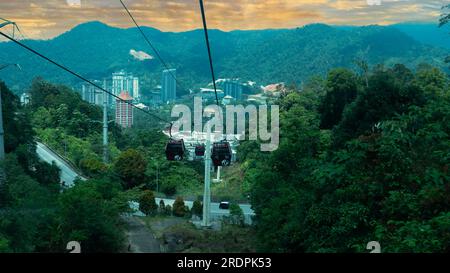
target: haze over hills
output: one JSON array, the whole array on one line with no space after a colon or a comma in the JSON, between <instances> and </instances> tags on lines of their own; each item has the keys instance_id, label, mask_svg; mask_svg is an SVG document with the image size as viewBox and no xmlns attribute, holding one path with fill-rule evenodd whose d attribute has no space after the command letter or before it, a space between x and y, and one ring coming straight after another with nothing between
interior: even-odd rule
<instances>
[{"instance_id":1,"label":"haze over hills","mask_svg":"<svg viewBox=\"0 0 450 273\"><path fill-rule=\"evenodd\" d=\"M404 24L385 27L380 26L344 27L316 24L294 29L242 31L225 32L211 29L210 35L217 78L234 77L255 81L259 84L267 84L275 82L300 83L315 75L323 75L330 69L336 67L355 67L354 62L357 58L364 58L372 65L382 63L388 65L400 63L413 67L421 63L428 63L435 66L444 67L444 58L449 54L450 46L446 46L444 39L445 30L439 29L434 25ZM130 54L130 50L143 51L153 56L154 54L135 28L123 29L111 27L99 22L90 22L81 25L51 40L43 41L26 40L24 43L72 69L82 75L92 79L101 79L120 69L125 69L141 77L144 92L159 83L163 67L156 58L152 59L139 60ZM143 27L144 31L170 67L177 68L177 74L181 83L186 89L206 85L210 78L203 31L199 30L178 33L162 32L153 28ZM0 43L0 61L20 63L24 71L2 71L0 76L14 89L26 88L34 77L41 76L48 80L75 86L79 81L69 74L29 53L13 43ZM438 30L428 31L434 27Z\"/></svg>"}]
</instances>

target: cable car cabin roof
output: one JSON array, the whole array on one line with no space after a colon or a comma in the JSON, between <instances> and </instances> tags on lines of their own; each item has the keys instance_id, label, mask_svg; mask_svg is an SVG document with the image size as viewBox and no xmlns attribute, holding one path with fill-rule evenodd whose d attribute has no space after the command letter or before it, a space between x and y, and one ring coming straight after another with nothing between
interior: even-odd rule
<instances>
[{"instance_id":1,"label":"cable car cabin roof","mask_svg":"<svg viewBox=\"0 0 450 273\"><path fill-rule=\"evenodd\" d=\"M174 160L178 161L184 159L185 147L183 139L179 140L170 139L166 146L166 151L165 149L166 157L169 161L174 161Z\"/></svg>"},{"instance_id":2,"label":"cable car cabin roof","mask_svg":"<svg viewBox=\"0 0 450 273\"><path fill-rule=\"evenodd\" d=\"M168 146L175 147L180 146L184 147L185 146L184 144L184 140L182 139L180 140L170 139L167 145Z\"/></svg>"},{"instance_id":3,"label":"cable car cabin roof","mask_svg":"<svg viewBox=\"0 0 450 273\"><path fill-rule=\"evenodd\" d=\"M185 149L184 141L181 139L182 140L178 140L170 139L166 146L166 152L175 152L184 151Z\"/></svg>"}]
</instances>

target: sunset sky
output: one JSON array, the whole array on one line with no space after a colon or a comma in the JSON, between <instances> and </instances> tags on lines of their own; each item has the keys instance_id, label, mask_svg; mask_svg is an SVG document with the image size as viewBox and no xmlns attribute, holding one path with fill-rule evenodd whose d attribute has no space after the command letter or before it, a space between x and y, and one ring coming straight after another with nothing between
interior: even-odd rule
<instances>
[{"instance_id":1,"label":"sunset sky","mask_svg":"<svg viewBox=\"0 0 450 273\"><path fill-rule=\"evenodd\" d=\"M450 0L204 0L206 8L209 27L221 29L226 31L240 29L292 28L318 22L331 24L348 25L389 24L410 21L437 22L443 5L449 4ZM132 23L118 0L0 0L0 18L5 18L15 22L22 28L25 35L31 38L48 39L68 30L81 23L96 20L118 27L132 27ZM201 27L201 17L197 0L124 0L136 18L139 24L154 27L164 31L182 31L196 29Z\"/></svg>"}]
</instances>

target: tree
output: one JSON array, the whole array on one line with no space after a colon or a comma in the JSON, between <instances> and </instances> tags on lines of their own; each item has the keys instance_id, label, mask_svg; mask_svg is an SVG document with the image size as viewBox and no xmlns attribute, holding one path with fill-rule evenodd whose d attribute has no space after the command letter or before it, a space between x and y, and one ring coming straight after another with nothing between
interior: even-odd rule
<instances>
[{"instance_id":1,"label":"tree","mask_svg":"<svg viewBox=\"0 0 450 273\"><path fill-rule=\"evenodd\" d=\"M144 192L139 201L139 210L145 214L147 215L151 215L155 214L158 208L157 204L156 204L154 195L152 191L147 190L147 191Z\"/></svg>"},{"instance_id":2,"label":"tree","mask_svg":"<svg viewBox=\"0 0 450 273\"><path fill-rule=\"evenodd\" d=\"M236 203L232 203L231 205L230 203L230 215L231 219L234 224L243 225L245 220L244 214L242 208L237 204Z\"/></svg>"},{"instance_id":3,"label":"tree","mask_svg":"<svg viewBox=\"0 0 450 273\"><path fill-rule=\"evenodd\" d=\"M181 181L180 177L174 176L169 174L169 175L163 178L161 185L161 191L165 194L169 196L173 196L177 191L177 181Z\"/></svg>"},{"instance_id":4,"label":"tree","mask_svg":"<svg viewBox=\"0 0 450 273\"><path fill-rule=\"evenodd\" d=\"M358 83L356 75L348 69L335 69L328 74L327 85L327 92L320 106L321 118L321 128L330 129L340 122L345 106L352 102L356 97L358 90Z\"/></svg>"},{"instance_id":5,"label":"tree","mask_svg":"<svg viewBox=\"0 0 450 273\"><path fill-rule=\"evenodd\" d=\"M123 246L123 227L119 215L121 211L118 208L113 202L105 199L101 192L97 190L97 184L105 182L100 180L92 180L90 181L82 181L78 183L73 187L63 192L59 199L60 212L59 217L59 224L57 232L54 236L61 243L61 247L65 247L65 244L70 241L78 241L82 244L84 253L99 252L118 252Z\"/></svg>"},{"instance_id":6,"label":"tree","mask_svg":"<svg viewBox=\"0 0 450 273\"><path fill-rule=\"evenodd\" d=\"M80 164L79 162L80 167L84 174L95 177L100 175L104 175L107 171L107 166L102 162L95 158L91 157L92 158L87 158L80 160Z\"/></svg>"},{"instance_id":7,"label":"tree","mask_svg":"<svg viewBox=\"0 0 450 273\"><path fill-rule=\"evenodd\" d=\"M159 203L159 205L158 209L160 214L165 214L165 207L166 209L165 203L163 199L161 199Z\"/></svg>"},{"instance_id":8,"label":"tree","mask_svg":"<svg viewBox=\"0 0 450 273\"><path fill-rule=\"evenodd\" d=\"M55 204L57 198L56 193L48 189L47 185L42 185L26 173L20 164L19 165L15 153L10 153L6 155L3 167L6 175L6 181L1 185L0 200L0 206L2 213L0 220L0 241L2 237L7 239L6 250L14 252L26 252L51 251L54 246L51 242L57 217Z\"/></svg>"},{"instance_id":9,"label":"tree","mask_svg":"<svg viewBox=\"0 0 450 273\"><path fill-rule=\"evenodd\" d=\"M59 186L60 178L61 171L54 161L51 165L45 162L38 162L34 164L35 170L35 171L34 175L40 184L47 185Z\"/></svg>"},{"instance_id":10,"label":"tree","mask_svg":"<svg viewBox=\"0 0 450 273\"><path fill-rule=\"evenodd\" d=\"M246 152L242 166L245 170L244 180L251 188L251 203L256 215L256 232L260 252L366 252L366 243L373 240L384 242L383 252L445 252L449 251L450 225L449 215L450 205L449 141L450 98L448 91L447 76L431 69L420 69L415 73L398 64L390 69L377 67L369 78L369 87L361 90L354 101L345 107L342 121L332 130L320 130L317 124L317 111L313 108L304 106L305 99L283 98L281 102L281 132L279 149L268 155ZM347 135L340 145L331 145L330 139L339 139L344 131Z\"/></svg>"},{"instance_id":11,"label":"tree","mask_svg":"<svg viewBox=\"0 0 450 273\"><path fill-rule=\"evenodd\" d=\"M184 201L182 197L178 196L175 201L173 205L173 215L179 217L184 217L186 213L185 209L185 205Z\"/></svg>"},{"instance_id":12,"label":"tree","mask_svg":"<svg viewBox=\"0 0 450 273\"><path fill-rule=\"evenodd\" d=\"M450 5L445 5L444 7L443 5L443 10L445 10L446 11L442 14L441 15L439 22L439 26L441 27L449 23L450 21L450 15L449 8L450 10Z\"/></svg>"},{"instance_id":13,"label":"tree","mask_svg":"<svg viewBox=\"0 0 450 273\"><path fill-rule=\"evenodd\" d=\"M115 163L114 169L124 182L124 188L129 189L139 185L145 182L146 178L145 174L147 166L147 162L143 155L139 151L132 149L128 149L120 154Z\"/></svg>"},{"instance_id":14,"label":"tree","mask_svg":"<svg viewBox=\"0 0 450 273\"><path fill-rule=\"evenodd\" d=\"M27 113L23 110L20 104L19 98L11 92L3 82L0 82L0 86L2 102L3 124L5 134L4 137L5 152L8 153L16 150L18 146L23 145L34 145L34 138L35 134L32 128L30 120Z\"/></svg>"},{"instance_id":15,"label":"tree","mask_svg":"<svg viewBox=\"0 0 450 273\"><path fill-rule=\"evenodd\" d=\"M172 215L172 207L170 205L166 205L165 210L165 214L169 216Z\"/></svg>"},{"instance_id":16,"label":"tree","mask_svg":"<svg viewBox=\"0 0 450 273\"><path fill-rule=\"evenodd\" d=\"M202 217L203 213L203 205L201 201L200 200L196 200L193 202L193 206L191 210L192 214L199 217Z\"/></svg>"},{"instance_id":17,"label":"tree","mask_svg":"<svg viewBox=\"0 0 450 273\"><path fill-rule=\"evenodd\" d=\"M415 105L419 106L423 105L425 101L425 97L422 91L414 80L414 76L411 71L402 65L397 65L390 69L377 69L369 79L369 87L360 93L353 103L346 107L342 119L335 129L335 135L334 139L335 145L340 146L344 145L347 140L357 137L365 133L373 130L377 123L403 113L407 112L410 106Z\"/></svg>"}]
</instances>

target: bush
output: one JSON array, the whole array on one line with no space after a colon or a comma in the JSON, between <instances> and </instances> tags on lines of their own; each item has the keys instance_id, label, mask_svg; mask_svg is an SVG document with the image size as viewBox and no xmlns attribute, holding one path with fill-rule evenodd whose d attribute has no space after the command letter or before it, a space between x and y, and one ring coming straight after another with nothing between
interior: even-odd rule
<instances>
[{"instance_id":1,"label":"bush","mask_svg":"<svg viewBox=\"0 0 450 273\"><path fill-rule=\"evenodd\" d=\"M184 217L189 218L193 217L192 216L192 215L191 211L187 205L184 206L184 210L185 212Z\"/></svg>"},{"instance_id":2,"label":"bush","mask_svg":"<svg viewBox=\"0 0 450 273\"><path fill-rule=\"evenodd\" d=\"M166 205L165 204L164 200L161 199L159 203L159 213L161 214L165 214Z\"/></svg>"},{"instance_id":3,"label":"bush","mask_svg":"<svg viewBox=\"0 0 450 273\"><path fill-rule=\"evenodd\" d=\"M166 180L168 181L164 181L164 182L161 186L161 191L168 196L172 196L176 194L177 190L176 189L176 183L172 180Z\"/></svg>"},{"instance_id":4,"label":"bush","mask_svg":"<svg viewBox=\"0 0 450 273\"><path fill-rule=\"evenodd\" d=\"M201 201L197 200L195 202L194 200L193 206L191 211L192 215L199 216L197 217L202 217L203 211L203 205Z\"/></svg>"},{"instance_id":5,"label":"bush","mask_svg":"<svg viewBox=\"0 0 450 273\"><path fill-rule=\"evenodd\" d=\"M166 205L165 210L165 214L169 216L172 215L172 207L170 205Z\"/></svg>"},{"instance_id":6,"label":"bush","mask_svg":"<svg viewBox=\"0 0 450 273\"><path fill-rule=\"evenodd\" d=\"M185 209L185 205L184 201L182 197L177 197L173 205L173 215L177 216L178 217L184 217L186 213Z\"/></svg>"},{"instance_id":7,"label":"bush","mask_svg":"<svg viewBox=\"0 0 450 273\"><path fill-rule=\"evenodd\" d=\"M139 208L143 213L147 215L151 215L155 213L157 211L158 207L155 201L155 199L154 195L152 191L145 191L143 195L141 197L139 201Z\"/></svg>"},{"instance_id":8,"label":"bush","mask_svg":"<svg viewBox=\"0 0 450 273\"><path fill-rule=\"evenodd\" d=\"M243 211L239 205L235 203L231 203L233 204L230 204L230 217L233 224L244 225L244 221L245 219Z\"/></svg>"}]
</instances>

